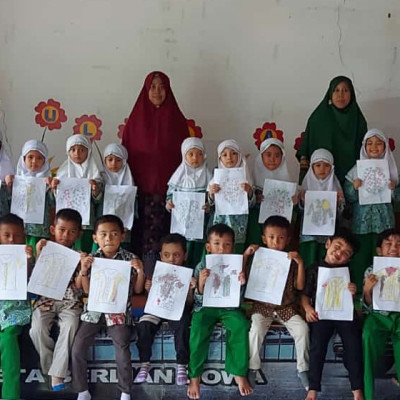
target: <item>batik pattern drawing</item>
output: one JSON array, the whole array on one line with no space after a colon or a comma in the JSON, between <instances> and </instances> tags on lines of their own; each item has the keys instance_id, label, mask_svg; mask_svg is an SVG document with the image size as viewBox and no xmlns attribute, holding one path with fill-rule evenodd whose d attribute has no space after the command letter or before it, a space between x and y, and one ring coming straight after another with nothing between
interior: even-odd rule
<instances>
[{"instance_id":1,"label":"batik pattern drawing","mask_svg":"<svg viewBox=\"0 0 400 400\"><path fill-rule=\"evenodd\" d=\"M175 298L178 292L185 286L179 277L174 273L166 273L157 277L156 281L159 285L158 288L157 299L156 301L158 306L164 309L169 310L173 310L175 303Z\"/></svg>"}]
</instances>

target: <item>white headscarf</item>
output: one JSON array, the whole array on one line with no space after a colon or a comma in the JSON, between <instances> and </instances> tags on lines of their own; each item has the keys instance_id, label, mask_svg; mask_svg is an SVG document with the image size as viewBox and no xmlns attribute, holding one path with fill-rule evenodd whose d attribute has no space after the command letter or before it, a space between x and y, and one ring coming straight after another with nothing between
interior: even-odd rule
<instances>
[{"instance_id":1,"label":"white headscarf","mask_svg":"<svg viewBox=\"0 0 400 400\"><path fill-rule=\"evenodd\" d=\"M71 177L93 179L98 181L102 180L100 171L94 158L92 155L92 144L88 138L81 134L77 134L70 136L67 140L66 147L66 151L68 156L67 160L61 165L57 173L57 178L66 177ZM76 145L82 145L88 149L88 155L86 159L82 164L78 164L72 161L69 156L69 150Z\"/></svg>"},{"instance_id":2,"label":"white headscarf","mask_svg":"<svg viewBox=\"0 0 400 400\"><path fill-rule=\"evenodd\" d=\"M321 148L314 151L311 156L310 165L308 171L303 180L302 187L304 190L325 191L341 191L342 189L339 181L335 175L334 170L334 159L332 153L325 149ZM318 179L315 175L312 166L316 163L321 161L325 162L331 165L331 171L325 179Z\"/></svg>"},{"instance_id":3,"label":"white headscarf","mask_svg":"<svg viewBox=\"0 0 400 400\"><path fill-rule=\"evenodd\" d=\"M134 181L128 163L127 165L128 154L127 150L124 146L120 144L113 143L108 145L107 145L104 151L104 161L108 156L112 155L122 159L123 163L121 169L117 172L113 172L109 170L106 166L102 174L105 183L111 185L125 185L134 186Z\"/></svg>"},{"instance_id":4,"label":"white headscarf","mask_svg":"<svg viewBox=\"0 0 400 400\"><path fill-rule=\"evenodd\" d=\"M0 139L1 143L0 156L0 179L3 183L5 180L5 176L9 175L13 175L15 174L15 170L9 157L5 150L5 147L3 141L3 136L0 130Z\"/></svg>"},{"instance_id":5,"label":"white headscarf","mask_svg":"<svg viewBox=\"0 0 400 400\"><path fill-rule=\"evenodd\" d=\"M211 174L207 167L206 158L207 158L204 145L199 138L189 137L184 140L181 145L182 161L169 180L168 185L172 185L177 189L187 190L188 189L194 189L197 191L206 191L209 182L211 178ZM185 158L188 151L194 148L202 151L204 160L203 164L197 168L193 168L186 162Z\"/></svg>"},{"instance_id":6,"label":"white headscarf","mask_svg":"<svg viewBox=\"0 0 400 400\"><path fill-rule=\"evenodd\" d=\"M259 189L263 190L265 179L272 179L291 182L287 166L285 151L283 143L278 139L274 138L270 138L265 140L261 143L260 150L259 154L255 160L254 171L255 186ZM262 158L262 154L273 145L279 147L282 153L282 159L280 165L274 170L270 170L266 168L263 162Z\"/></svg>"},{"instance_id":7,"label":"white headscarf","mask_svg":"<svg viewBox=\"0 0 400 400\"><path fill-rule=\"evenodd\" d=\"M43 142L36 140L30 140L24 143L22 150L21 155L18 162L17 167L16 175L20 176L35 177L40 178L47 177L51 176L50 166L48 162L48 151L47 147ZM31 151L37 151L44 157L45 161L41 169L34 172L29 170L26 165L24 158Z\"/></svg>"},{"instance_id":8,"label":"white headscarf","mask_svg":"<svg viewBox=\"0 0 400 400\"><path fill-rule=\"evenodd\" d=\"M369 138L376 136L385 143L385 151L383 155L380 159L384 159L388 161L389 170L390 174L390 178L397 185L399 181L399 177L397 165L394 157L389 145L389 140L381 130L375 128L368 130L363 139L362 146L360 150L360 160L366 160L370 159L366 151L366 143ZM352 182L358 178L357 169L357 164L346 174L346 179Z\"/></svg>"}]
</instances>

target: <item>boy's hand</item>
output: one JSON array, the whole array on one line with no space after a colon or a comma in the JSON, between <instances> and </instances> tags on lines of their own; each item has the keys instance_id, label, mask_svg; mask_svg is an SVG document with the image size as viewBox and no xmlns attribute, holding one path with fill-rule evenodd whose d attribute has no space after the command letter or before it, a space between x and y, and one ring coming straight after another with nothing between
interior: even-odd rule
<instances>
[{"instance_id":1,"label":"boy's hand","mask_svg":"<svg viewBox=\"0 0 400 400\"><path fill-rule=\"evenodd\" d=\"M319 319L318 314L315 309L311 306L309 306L305 308L306 317L306 321L310 323L315 322L317 322Z\"/></svg>"},{"instance_id":2,"label":"boy's hand","mask_svg":"<svg viewBox=\"0 0 400 400\"><path fill-rule=\"evenodd\" d=\"M292 251L288 252L287 256L290 260L294 260L298 265L303 263L303 261L300 255L297 251Z\"/></svg>"},{"instance_id":3,"label":"boy's hand","mask_svg":"<svg viewBox=\"0 0 400 400\"><path fill-rule=\"evenodd\" d=\"M149 292L152 285L152 281L151 279L147 279L146 278L144 287L146 292Z\"/></svg>"},{"instance_id":4,"label":"boy's hand","mask_svg":"<svg viewBox=\"0 0 400 400\"><path fill-rule=\"evenodd\" d=\"M297 205L299 200L299 194L297 191L292 197L292 199L293 205Z\"/></svg>"},{"instance_id":5,"label":"boy's hand","mask_svg":"<svg viewBox=\"0 0 400 400\"><path fill-rule=\"evenodd\" d=\"M251 193L252 189L251 185L249 183L245 182L240 185L242 190L246 192L247 193Z\"/></svg>"},{"instance_id":6,"label":"boy's hand","mask_svg":"<svg viewBox=\"0 0 400 400\"><path fill-rule=\"evenodd\" d=\"M80 253L80 265L81 263L80 271L86 274L91 267L91 266L94 260L94 257L85 253Z\"/></svg>"},{"instance_id":7,"label":"boy's hand","mask_svg":"<svg viewBox=\"0 0 400 400\"><path fill-rule=\"evenodd\" d=\"M38 255L42 250L43 248L47 243L47 240L45 239L41 239L36 245L36 251Z\"/></svg>"},{"instance_id":8,"label":"boy's hand","mask_svg":"<svg viewBox=\"0 0 400 400\"><path fill-rule=\"evenodd\" d=\"M91 179L92 180L89 180L90 185L91 183L91 188L92 194L95 198L96 197L98 196L100 191L99 188L98 184L95 180Z\"/></svg>"},{"instance_id":9,"label":"boy's hand","mask_svg":"<svg viewBox=\"0 0 400 400\"><path fill-rule=\"evenodd\" d=\"M214 194L219 192L220 191L220 187L219 185L214 183L215 184L210 185L209 187L209 191L210 195L214 195Z\"/></svg>"},{"instance_id":10,"label":"boy's hand","mask_svg":"<svg viewBox=\"0 0 400 400\"><path fill-rule=\"evenodd\" d=\"M389 180L388 185L388 186L390 190L394 190L396 185L394 181L393 180Z\"/></svg>"},{"instance_id":11,"label":"boy's hand","mask_svg":"<svg viewBox=\"0 0 400 400\"><path fill-rule=\"evenodd\" d=\"M337 201L340 202L344 199L344 194L342 190L338 191L337 192Z\"/></svg>"},{"instance_id":12,"label":"boy's hand","mask_svg":"<svg viewBox=\"0 0 400 400\"><path fill-rule=\"evenodd\" d=\"M202 208L205 212L205 213L209 213L210 211L210 206L208 202L207 203L206 202Z\"/></svg>"},{"instance_id":13,"label":"boy's hand","mask_svg":"<svg viewBox=\"0 0 400 400\"><path fill-rule=\"evenodd\" d=\"M30 245L26 245L25 248L25 252L28 259L31 259L33 256L33 247Z\"/></svg>"},{"instance_id":14,"label":"boy's hand","mask_svg":"<svg viewBox=\"0 0 400 400\"><path fill-rule=\"evenodd\" d=\"M363 288L364 293L371 293L373 288L378 282L376 275L372 274L370 274L366 277Z\"/></svg>"},{"instance_id":15,"label":"boy's hand","mask_svg":"<svg viewBox=\"0 0 400 400\"><path fill-rule=\"evenodd\" d=\"M54 300L49 300L51 299L47 300L39 306L39 309L42 311L50 311L54 304Z\"/></svg>"},{"instance_id":16,"label":"boy's hand","mask_svg":"<svg viewBox=\"0 0 400 400\"><path fill-rule=\"evenodd\" d=\"M200 294L202 294L204 289L204 287L206 280L210 275L210 269L204 269L200 271L199 275L198 290Z\"/></svg>"},{"instance_id":17,"label":"boy's hand","mask_svg":"<svg viewBox=\"0 0 400 400\"><path fill-rule=\"evenodd\" d=\"M130 263L132 268L134 268L139 276L140 273L143 273L143 264L141 260L137 258L133 258Z\"/></svg>"},{"instance_id":18,"label":"boy's hand","mask_svg":"<svg viewBox=\"0 0 400 400\"><path fill-rule=\"evenodd\" d=\"M252 255L257 251L260 246L255 244L250 245L246 250L245 249L244 256L248 256L247 257Z\"/></svg>"},{"instance_id":19,"label":"boy's hand","mask_svg":"<svg viewBox=\"0 0 400 400\"><path fill-rule=\"evenodd\" d=\"M168 201L166 205L166 207L168 210L172 210L175 206L173 202L172 201Z\"/></svg>"},{"instance_id":20,"label":"boy's hand","mask_svg":"<svg viewBox=\"0 0 400 400\"><path fill-rule=\"evenodd\" d=\"M357 190L362 186L362 180L358 178L356 178L353 182L354 189Z\"/></svg>"},{"instance_id":21,"label":"boy's hand","mask_svg":"<svg viewBox=\"0 0 400 400\"><path fill-rule=\"evenodd\" d=\"M53 191L57 190L57 187L60 182L60 180L56 178L53 178L51 182L51 188Z\"/></svg>"},{"instance_id":22,"label":"boy's hand","mask_svg":"<svg viewBox=\"0 0 400 400\"><path fill-rule=\"evenodd\" d=\"M244 285L246 283L246 279L244 271L241 271L238 276L238 280L240 281L241 285Z\"/></svg>"},{"instance_id":23,"label":"boy's hand","mask_svg":"<svg viewBox=\"0 0 400 400\"><path fill-rule=\"evenodd\" d=\"M190 281L190 282L189 288L191 289L195 289L196 285L196 278L194 277L192 277Z\"/></svg>"},{"instance_id":24,"label":"boy's hand","mask_svg":"<svg viewBox=\"0 0 400 400\"><path fill-rule=\"evenodd\" d=\"M351 281L348 285L348 289L353 296L356 294L357 288L356 284L352 283Z\"/></svg>"}]
</instances>

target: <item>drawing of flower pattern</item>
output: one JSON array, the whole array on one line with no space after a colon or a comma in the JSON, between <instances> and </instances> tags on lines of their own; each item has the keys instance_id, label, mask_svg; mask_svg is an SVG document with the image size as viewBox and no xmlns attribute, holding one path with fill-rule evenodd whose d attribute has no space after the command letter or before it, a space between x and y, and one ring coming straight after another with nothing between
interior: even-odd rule
<instances>
[{"instance_id":1,"label":"drawing of flower pattern","mask_svg":"<svg viewBox=\"0 0 400 400\"><path fill-rule=\"evenodd\" d=\"M365 169L363 183L365 186L365 190L370 194L377 194L383 190L387 184L387 180L384 172L382 168L378 167L369 167Z\"/></svg>"}]
</instances>

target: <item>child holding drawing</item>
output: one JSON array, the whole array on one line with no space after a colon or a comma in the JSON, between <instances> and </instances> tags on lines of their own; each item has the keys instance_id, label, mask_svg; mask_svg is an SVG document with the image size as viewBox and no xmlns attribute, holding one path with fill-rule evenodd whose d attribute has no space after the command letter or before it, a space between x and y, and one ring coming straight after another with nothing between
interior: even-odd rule
<instances>
[{"instance_id":1,"label":"child holding drawing","mask_svg":"<svg viewBox=\"0 0 400 400\"><path fill-rule=\"evenodd\" d=\"M254 383L257 370L261 369L260 350L266 334L273 321L277 321L283 324L288 330L294 339L295 343L297 358L297 366L298 376L306 390L308 390L309 352L309 334L308 325L299 314L296 298L296 291L303 291L305 283L305 271L304 264L300 256L297 252L293 251L288 253L288 258L292 260L290 268L282 298L281 305L278 305L256 301L253 307L251 319L251 328L249 334L250 351L249 370L249 379L250 383ZM284 252L290 240L290 224L288 220L280 216L272 216L267 219L263 225L263 232L262 239L263 243L267 248ZM259 245L251 245L246 251L252 255L258 249Z\"/></svg>"},{"instance_id":2,"label":"child holding drawing","mask_svg":"<svg viewBox=\"0 0 400 400\"><path fill-rule=\"evenodd\" d=\"M0 300L0 346L2 377L2 394L1 398L9 400L20 399L20 351L17 337L21 334L23 326L29 324L31 316L31 308L28 300ZM14 214L10 214L0 217L0 245L21 245L25 244L25 236L23 220ZM33 250L30 245L26 245L25 250L27 258L28 275L33 263Z\"/></svg>"},{"instance_id":3,"label":"child holding drawing","mask_svg":"<svg viewBox=\"0 0 400 400\"><path fill-rule=\"evenodd\" d=\"M141 293L144 285L144 279L143 264L134 254L127 251L120 246L124 235L124 227L122 221L115 215L104 215L95 221L93 239L99 246L97 252L91 255L85 255L82 259L77 287L82 288L85 293L90 293L90 269L96 257L117 260L130 261L132 268L126 309L126 313L116 314L110 314L91 311L83 311L81 318L81 324L77 333L72 350L72 371L73 387L78 393L78 400L90 400L91 396L88 389L87 374L87 349L94 344L95 336L103 327L107 327L107 332L111 337L114 344L118 378L118 386L121 391L121 400L127 400L131 399L132 371L130 348L131 326L131 296L135 293Z\"/></svg>"},{"instance_id":4,"label":"child holding drawing","mask_svg":"<svg viewBox=\"0 0 400 400\"><path fill-rule=\"evenodd\" d=\"M73 275L62 300L58 300L52 299L42 296L34 303L30 335L35 348L39 355L40 359L41 368L44 374L48 374L51 378L51 385L54 391L65 390L65 385L64 380L67 374L70 351L74 337L79 325L79 319L82 309L81 291L78 286L81 276ZM82 225L81 224L82 220L80 215L77 211L70 209L63 209L58 211L55 218L54 225L50 225L50 232L54 237L54 242L71 249L81 234ZM50 328L58 321L60 331L56 343L50 335ZM37 255L39 256L47 241L43 239L37 243Z\"/></svg>"}]
</instances>

